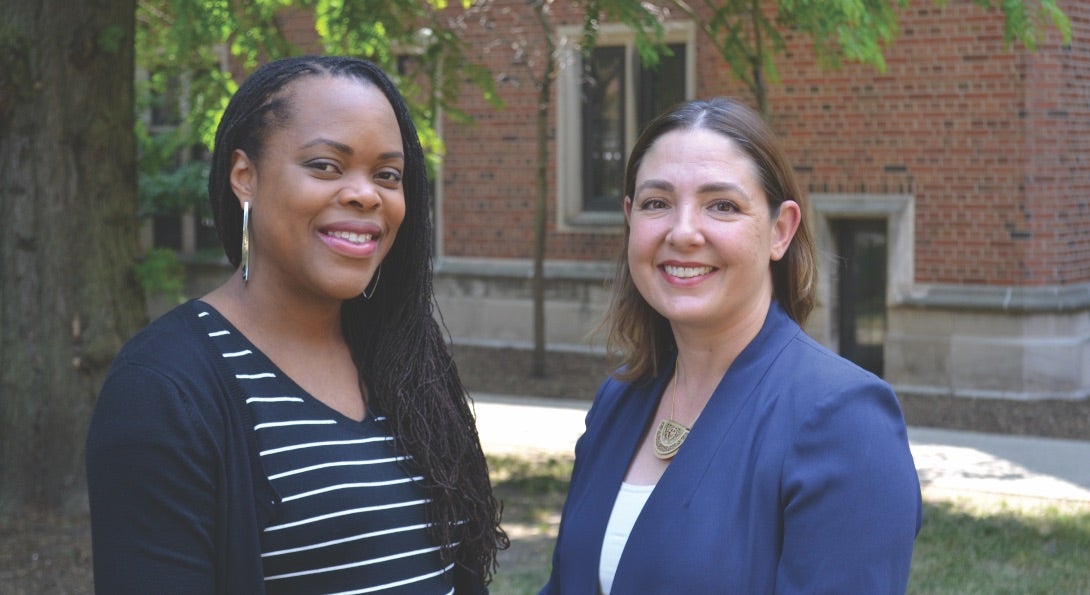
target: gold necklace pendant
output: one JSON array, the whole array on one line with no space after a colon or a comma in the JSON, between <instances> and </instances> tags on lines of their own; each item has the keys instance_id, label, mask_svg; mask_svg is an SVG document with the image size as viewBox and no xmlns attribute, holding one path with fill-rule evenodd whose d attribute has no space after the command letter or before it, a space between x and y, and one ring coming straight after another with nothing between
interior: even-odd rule
<instances>
[{"instance_id":1,"label":"gold necklace pendant","mask_svg":"<svg viewBox=\"0 0 1090 595\"><path fill-rule=\"evenodd\" d=\"M661 460L669 460L674 457L689 434L690 428L673 420L679 374L678 362L675 358L675 367L671 397L671 407L670 416L661 420L656 430L653 448L655 456Z\"/></svg>"},{"instance_id":2,"label":"gold necklace pendant","mask_svg":"<svg viewBox=\"0 0 1090 595\"><path fill-rule=\"evenodd\" d=\"M683 425L670 419L662 419L659 424L655 434L654 447L654 452L655 456L662 460L669 460L674 457L689 434L690 429Z\"/></svg>"}]
</instances>

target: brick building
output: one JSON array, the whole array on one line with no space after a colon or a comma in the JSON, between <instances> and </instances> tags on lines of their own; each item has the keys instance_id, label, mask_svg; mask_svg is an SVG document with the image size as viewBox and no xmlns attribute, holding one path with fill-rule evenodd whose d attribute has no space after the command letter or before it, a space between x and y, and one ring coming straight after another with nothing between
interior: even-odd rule
<instances>
[{"instance_id":1,"label":"brick building","mask_svg":"<svg viewBox=\"0 0 1090 595\"><path fill-rule=\"evenodd\" d=\"M1060 3L1073 24L1073 43L1064 48L1053 30L1035 52L1003 45L1003 16L958 0L943 8L922 0L901 15L901 35L887 52L886 72L852 64L832 72L819 69L805 40L789 38L789 52L778 61L780 83L770 85L771 118L810 197L814 227L822 255L818 306L807 327L817 339L880 373L903 394L1029 399L1090 397L1090 4L1070 1ZM442 125L448 151L437 189L439 303L455 340L527 345L532 339L530 291L536 138L534 123L537 89L526 66L539 69L541 37L523 2L503 1L492 7L493 26L467 30L465 38L494 72L507 109L498 111L467 92L462 106L476 122ZM565 52L550 106L546 335L552 348L583 347L606 302L605 284L618 251L621 225L617 176L644 114L676 92L691 98L722 94L746 97L698 26L676 19L668 30L676 54L656 75L643 77L626 31L606 24L592 60L594 71L608 81L591 90L579 79L579 53ZM580 17L556 13L561 32L578 40Z\"/></svg>"},{"instance_id":2,"label":"brick building","mask_svg":"<svg viewBox=\"0 0 1090 595\"><path fill-rule=\"evenodd\" d=\"M1073 25L1073 42L1065 48L1051 30L1036 52L1003 45L1003 15L960 0L941 8L928 0L918 0L901 15L901 35L886 52L886 72L854 64L829 72L818 67L806 40L788 37L788 53L778 59L779 82L768 85L771 116L811 202L810 221L820 248L819 303L806 329L823 343L884 376L901 395L1036 399L1090 399L1090 3L1060 0ZM468 89L459 106L474 118L473 123L441 122L448 153L436 183L436 291L443 318L455 342L529 347L532 341L531 280L537 139L535 121L543 37L524 1L494 0L484 20L471 19L463 37L494 75L506 109L497 110ZM565 47L549 105L546 335L550 349L599 349L586 335L596 325L609 297L606 289L621 242L620 175L640 125L675 99L722 94L748 98L697 24L673 17L666 32L674 55L653 75L642 70L629 31L606 22L589 63L598 83L588 86L578 51ZM578 40L582 17L556 1L552 15L565 39ZM298 39L314 38L305 15L295 14L285 22Z\"/></svg>"}]
</instances>

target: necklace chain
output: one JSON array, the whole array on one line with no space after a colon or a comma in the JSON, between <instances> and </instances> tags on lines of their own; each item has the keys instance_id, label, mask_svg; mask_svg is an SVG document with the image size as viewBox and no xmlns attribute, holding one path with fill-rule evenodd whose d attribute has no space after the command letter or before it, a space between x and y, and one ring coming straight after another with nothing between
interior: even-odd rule
<instances>
[{"instance_id":1,"label":"necklace chain","mask_svg":"<svg viewBox=\"0 0 1090 595\"><path fill-rule=\"evenodd\" d=\"M675 360L675 371L671 393L671 411L669 417L660 421L655 434L654 447L654 453L659 459L669 460L674 457L689 434L690 428L674 420L676 401L676 393L679 380L679 369L677 360Z\"/></svg>"}]
</instances>

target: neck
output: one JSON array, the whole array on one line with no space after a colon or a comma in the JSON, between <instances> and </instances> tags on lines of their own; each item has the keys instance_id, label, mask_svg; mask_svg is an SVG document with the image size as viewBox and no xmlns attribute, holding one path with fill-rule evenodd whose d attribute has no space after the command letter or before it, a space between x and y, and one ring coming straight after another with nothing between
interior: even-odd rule
<instances>
[{"instance_id":1,"label":"neck","mask_svg":"<svg viewBox=\"0 0 1090 595\"><path fill-rule=\"evenodd\" d=\"M245 334L253 339L262 336L277 341L316 345L343 342L340 323L340 301L295 299L289 294L256 284L252 278L250 282L243 282L240 272L236 272L226 283L202 298L218 310Z\"/></svg>"},{"instance_id":2,"label":"neck","mask_svg":"<svg viewBox=\"0 0 1090 595\"><path fill-rule=\"evenodd\" d=\"M672 324L672 329L677 349L677 358L676 367L683 382L681 388L705 386L709 383L718 383L737 357L753 340L759 333L765 322L770 302L755 305L732 323L714 327Z\"/></svg>"}]
</instances>

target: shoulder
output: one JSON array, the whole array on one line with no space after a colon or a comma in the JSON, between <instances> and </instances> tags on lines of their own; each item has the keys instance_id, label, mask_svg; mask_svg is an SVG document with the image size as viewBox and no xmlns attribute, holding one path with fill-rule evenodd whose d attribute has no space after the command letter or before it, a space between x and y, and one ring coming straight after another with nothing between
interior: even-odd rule
<instances>
[{"instance_id":1,"label":"shoulder","mask_svg":"<svg viewBox=\"0 0 1090 595\"><path fill-rule=\"evenodd\" d=\"M652 379L644 382L632 382L620 380L612 373L600 385L593 402L591 413L595 413L595 410L602 412L615 410L640 398L640 396L648 393L652 390L656 380Z\"/></svg>"},{"instance_id":2,"label":"shoulder","mask_svg":"<svg viewBox=\"0 0 1090 595\"><path fill-rule=\"evenodd\" d=\"M103 402L115 401L126 406L147 406L156 400L180 398L192 404L214 393L211 388L219 383L219 371L209 344L201 335L201 325L198 319L199 311L194 302L188 302L171 310L136 333L122 348L113 361L102 386L97 407L105 406Z\"/></svg>"},{"instance_id":3,"label":"shoulder","mask_svg":"<svg viewBox=\"0 0 1090 595\"><path fill-rule=\"evenodd\" d=\"M208 379L216 373L215 358L200 320L200 309L197 301L190 301L171 310L142 329L126 342L115 358L107 375L107 379L121 373L144 370L168 377L191 381Z\"/></svg>"},{"instance_id":4,"label":"shoulder","mask_svg":"<svg viewBox=\"0 0 1090 595\"><path fill-rule=\"evenodd\" d=\"M642 427L645 421L644 417L655 404L663 381L662 376L641 382L631 382L619 380L611 374L601 384L586 417L586 434L593 436L603 432L613 435L616 427L634 423Z\"/></svg>"},{"instance_id":5,"label":"shoulder","mask_svg":"<svg viewBox=\"0 0 1090 595\"><path fill-rule=\"evenodd\" d=\"M904 422L899 402L891 386L880 377L826 348L801 330L781 344L781 348L765 372L764 393L778 402L777 409L789 415L796 430L829 428L843 425L875 424L903 432Z\"/></svg>"},{"instance_id":6,"label":"shoulder","mask_svg":"<svg viewBox=\"0 0 1090 595\"><path fill-rule=\"evenodd\" d=\"M859 384L876 385L887 385L884 380L821 344L801 330L786 346L775 366L788 372L788 376L798 381L812 383L816 380L820 380L822 384L837 386Z\"/></svg>"},{"instance_id":7,"label":"shoulder","mask_svg":"<svg viewBox=\"0 0 1090 595\"><path fill-rule=\"evenodd\" d=\"M191 302L177 307L151 323L135 335L122 347L105 378L96 400L88 433L88 452L159 443L178 444L196 436L205 436L210 442L225 434L232 418L229 379L225 378L208 343L201 338L202 326L196 318L199 311Z\"/></svg>"},{"instance_id":8,"label":"shoulder","mask_svg":"<svg viewBox=\"0 0 1090 595\"><path fill-rule=\"evenodd\" d=\"M785 350L774 368L789 371L781 376L789 378L778 393L778 398L787 400L793 436L794 449L815 453L845 453L848 458L856 457L861 449L899 458L907 451L907 430L900 404L892 388L881 378L822 346L806 335L800 334Z\"/></svg>"},{"instance_id":9,"label":"shoulder","mask_svg":"<svg viewBox=\"0 0 1090 595\"><path fill-rule=\"evenodd\" d=\"M849 386L864 385L889 388L884 381L845 358L833 352L809 335L774 302L764 326L759 334L735 363L764 375L761 381L767 386L776 386L804 391L809 394L823 390L838 392Z\"/></svg>"},{"instance_id":10,"label":"shoulder","mask_svg":"<svg viewBox=\"0 0 1090 595\"><path fill-rule=\"evenodd\" d=\"M193 301L178 306L159 317L133 335L124 345L115 359L114 366L135 363L159 363L166 364L177 359L174 355L191 349L200 343L196 322L199 310Z\"/></svg>"}]
</instances>

